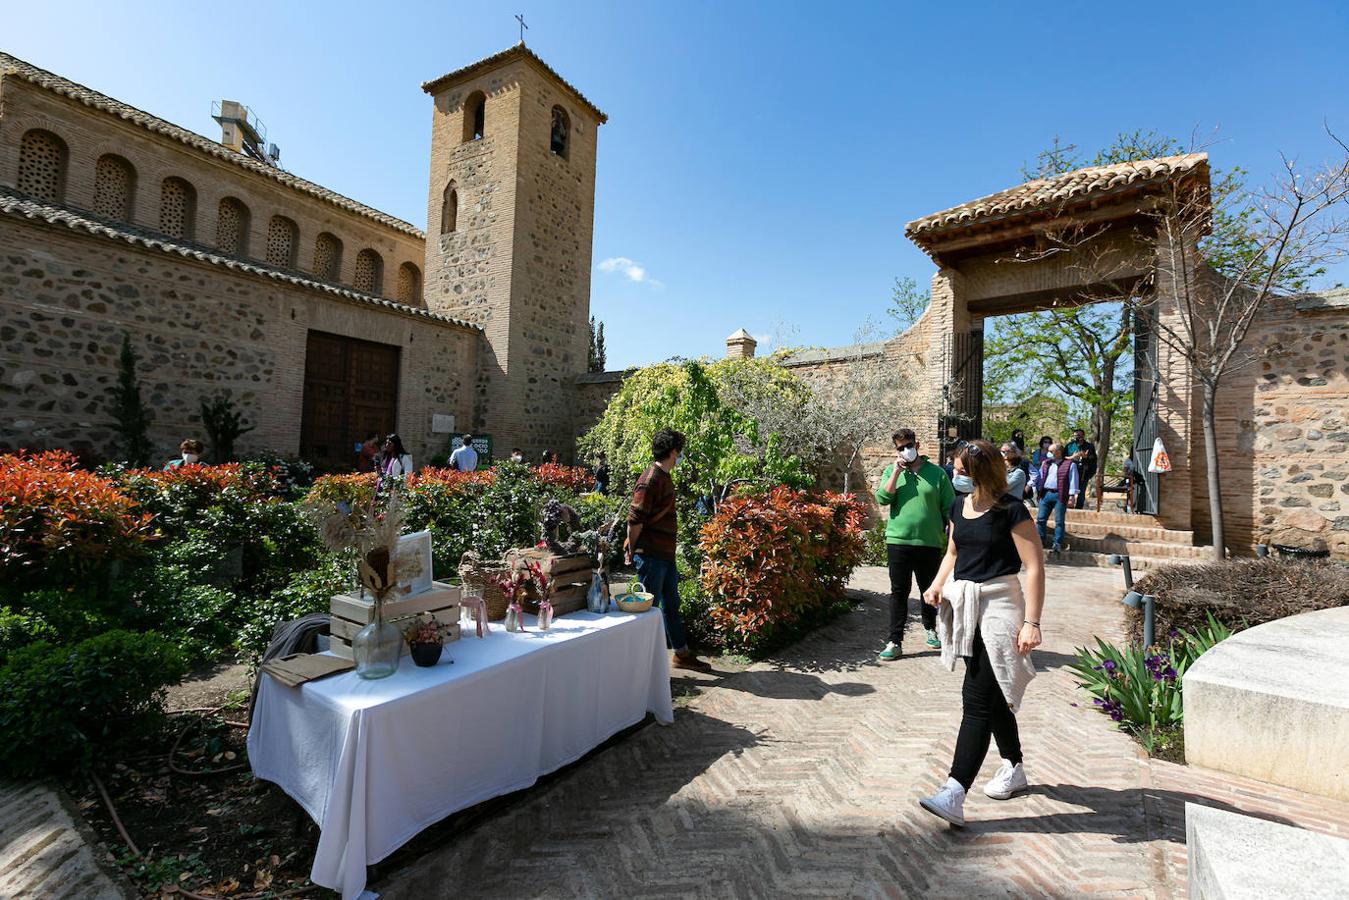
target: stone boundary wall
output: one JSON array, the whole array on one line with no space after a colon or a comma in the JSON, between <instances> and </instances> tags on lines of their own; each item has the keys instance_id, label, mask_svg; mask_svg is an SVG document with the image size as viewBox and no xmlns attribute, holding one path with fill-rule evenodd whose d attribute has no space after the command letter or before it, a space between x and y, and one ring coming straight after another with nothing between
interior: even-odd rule
<instances>
[{"instance_id":1,"label":"stone boundary wall","mask_svg":"<svg viewBox=\"0 0 1349 900\"><path fill-rule=\"evenodd\" d=\"M1216 413L1223 505L1229 549L1238 554L1251 554L1256 543L1328 548L1336 558L1349 559L1349 289L1277 304L1253 326L1247 345L1256 362L1230 376L1218 392ZM1196 535L1211 535L1207 483L1201 444L1192 456L1199 468L1193 475Z\"/></svg>"},{"instance_id":2,"label":"stone boundary wall","mask_svg":"<svg viewBox=\"0 0 1349 900\"><path fill-rule=\"evenodd\" d=\"M171 459L183 437L205 437L198 420L200 400L227 389L254 430L239 438L237 452L270 449L294 455L299 449L307 331L312 329L401 347L397 427L419 466L445 449L447 436L430 433L433 413L451 413L461 422L469 419L480 334L469 328L335 296L326 292L54 226L0 216L0 452L23 448L70 448L103 460L113 455L116 444L108 390L116 381L123 333L130 333L138 354L142 397L154 415L150 433L159 458Z\"/></svg>"},{"instance_id":3,"label":"stone boundary wall","mask_svg":"<svg viewBox=\"0 0 1349 900\"><path fill-rule=\"evenodd\" d=\"M334 282L350 287L355 283L357 254L368 248L378 252L382 260L382 284L373 293L398 301L399 270L405 263L416 267L417 292L409 305L426 306L420 294L426 244L423 239L337 205L100 110L90 108L16 77L0 77L0 185L16 186L20 143L25 132L35 128L55 133L68 147L63 205L84 210L93 210L95 173L98 158L109 153L122 157L136 169L130 225L158 232L162 181L171 176L186 180L195 191L195 213L191 229L191 242L215 248L220 200L234 196L247 207L249 223L244 257L265 260L269 223L274 215L283 215L298 225L294 269L313 274L318 234L328 232L342 241L340 269Z\"/></svg>"}]
</instances>

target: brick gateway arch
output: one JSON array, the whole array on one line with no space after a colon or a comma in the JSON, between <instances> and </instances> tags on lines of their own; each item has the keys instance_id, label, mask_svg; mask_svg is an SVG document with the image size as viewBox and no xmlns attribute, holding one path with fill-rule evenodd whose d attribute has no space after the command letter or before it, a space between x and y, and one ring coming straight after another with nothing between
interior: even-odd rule
<instances>
[{"instance_id":1,"label":"brick gateway arch","mask_svg":"<svg viewBox=\"0 0 1349 900\"><path fill-rule=\"evenodd\" d=\"M983 323L986 318L1075 304L1133 297L1143 301L1137 308L1134 453L1144 470L1154 436L1161 436L1173 461L1173 471L1160 478L1150 475L1142 491L1140 511L1155 515L1158 526L1172 530L1193 531L1196 487L1203 487L1202 454L1198 390L1187 362L1151 337L1148 319L1176 315L1176 303L1168 292L1169 279L1155 277L1166 249L1158 238L1155 214L1160 205L1177 196L1208 196L1209 170L1206 154L1192 154L1085 169L1031 182L916 219L904 231L939 267L932 279L931 303L919 321L887 350L887 355L917 355L923 360L922 407L933 411L929 446L949 447L957 439L981 435L982 351Z\"/></svg>"}]
</instances>

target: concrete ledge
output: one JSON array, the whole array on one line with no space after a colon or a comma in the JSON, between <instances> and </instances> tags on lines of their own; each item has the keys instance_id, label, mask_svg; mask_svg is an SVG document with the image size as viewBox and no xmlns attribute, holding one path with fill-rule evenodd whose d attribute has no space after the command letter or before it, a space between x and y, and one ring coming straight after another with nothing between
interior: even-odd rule
<instances>
[{"instance_id":1,"label":"concrete ledge","mask_svg":"<svg viewBox=\"0 0 1349 900\"><path fill-rule=\"evenodd\" d=\"M1313 900L1349 897L1349 841L1218 809L1186 803L1186 817L1189 897L1193 900L1263 900L1277 896Z\"/></svg>"},{"instance_id":2,"label":"concrete ledge","mask_svg":"<svg viewBox=\"0 0 1349 900\"><path fill-rule=\"evenodd\" d=\"M1189 763L1349 801L1349 704L1349 607L1300 614L1248 629L1215 646L1192 666L1183 679L1185 757Z\"/></svg>"}]
</instances>

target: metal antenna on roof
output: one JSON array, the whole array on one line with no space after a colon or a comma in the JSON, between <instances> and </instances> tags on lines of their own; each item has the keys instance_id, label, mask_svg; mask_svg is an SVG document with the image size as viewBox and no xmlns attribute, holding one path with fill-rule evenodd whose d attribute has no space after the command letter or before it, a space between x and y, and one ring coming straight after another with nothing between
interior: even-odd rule
<instances>
[{"instance_id":1,"label":"metal antenna on roof","mask_svg":"<svg viewBox=\"0 0 1349 900\"><path fill-rule=\"evenodd\" d=\"M520 43L524 45L524 31L528 29L528 27L524 20L523 14L516 14L514 17L518 22L520 26Z\"/></svg>"}]
</instances>

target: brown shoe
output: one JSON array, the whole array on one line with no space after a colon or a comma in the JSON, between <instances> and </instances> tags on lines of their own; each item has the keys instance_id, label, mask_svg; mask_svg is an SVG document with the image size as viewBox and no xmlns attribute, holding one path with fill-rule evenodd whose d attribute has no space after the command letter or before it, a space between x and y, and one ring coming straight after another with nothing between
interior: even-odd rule
<instances>
[{"instance_id":1,"label":"brown shoe","mask_svg":"<svg viewBox=\"0 0 1349 900\"><path fill-rule=\"evenodd\" d=\"M694 654L690 652L682 655L678 653L672 654L671 667L673 668L690 670L703 672L707 672L711 670L710 664L705 661L700 659Z\"/></svg>"}]
</instances>

